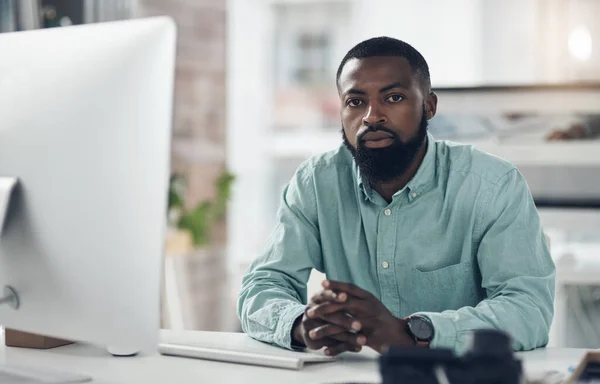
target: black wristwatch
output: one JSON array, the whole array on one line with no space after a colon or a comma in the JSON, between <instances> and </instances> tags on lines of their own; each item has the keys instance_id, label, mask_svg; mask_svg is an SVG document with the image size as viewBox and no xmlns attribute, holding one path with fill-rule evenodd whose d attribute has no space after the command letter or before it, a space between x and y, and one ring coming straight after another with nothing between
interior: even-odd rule
<instances>
[{"instance_id":1,"label":"black wristwatch","mask_svg":"<svg viewBox=\"0 0 600 384\"><path fill-rule=\"evenodd\" d=\"M428 347L435 334L433 325L429 319L423 316L415 315L407 318L407 330L408 334L414 338L415 342L418 347Z\"/></svg>"}]
</instances>

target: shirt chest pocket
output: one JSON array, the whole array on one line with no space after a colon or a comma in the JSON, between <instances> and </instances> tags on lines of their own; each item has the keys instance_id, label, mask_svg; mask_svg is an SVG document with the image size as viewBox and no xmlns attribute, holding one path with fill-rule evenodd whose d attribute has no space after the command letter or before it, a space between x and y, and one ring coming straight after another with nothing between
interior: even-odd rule
<instances>
[{"instance_id":1,"label":"shirt chest pocket","mask_svg":"<svg viewBox=\"0 0 600 384\"><path fill-rule=\"evenodd\" d=\"M421 271L413 267L402 269L400 274L399 293L407 305L409 312L425 311L430 312L440 312L446 310L454 310L466 306L474 306L479 302L481 295L481 285L479 275L474 265L470 262L464 262L428 271Z\"/></svg>"}]
</instances>

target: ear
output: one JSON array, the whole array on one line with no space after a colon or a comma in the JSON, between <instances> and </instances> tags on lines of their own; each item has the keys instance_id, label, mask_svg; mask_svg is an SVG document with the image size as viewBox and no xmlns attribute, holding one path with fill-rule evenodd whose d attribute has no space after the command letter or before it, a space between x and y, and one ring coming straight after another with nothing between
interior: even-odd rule
<instances>
[{"instance_id":1,"label":"ear","mask_svg":"<svg viewBox=\"0 0 600 384\"><path fill-rule=\"evenodd\" d=\"M435 116L437 109L437 105L438 99L437 94L435 94L432 90L427 96L425 100L427 116L427 120L429 120Z\"/></svg>"}]
</instances>

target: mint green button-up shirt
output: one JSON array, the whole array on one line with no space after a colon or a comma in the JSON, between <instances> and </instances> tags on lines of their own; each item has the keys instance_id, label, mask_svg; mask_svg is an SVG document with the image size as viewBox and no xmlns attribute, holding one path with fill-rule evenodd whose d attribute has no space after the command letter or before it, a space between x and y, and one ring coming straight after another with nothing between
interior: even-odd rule
<instances>
[{"instance_id":1,"label":"mint green button-up shirt","mask_svg":"<svg viewBox=\"0 0 600 384\"><path fill-rule=\"evenodd\" d=\"M302 314L307 302L307 281L313 268L326 274L326 278L354 284L374 294L398 318L419 314L429 317L436 331L431 346L460 350L464 348L470 332L482 328L502 329L512 334L514 350L527 350L546 345L553 314L555 270L535 205L525 180L513 165L469 146L435 140L428 134L427 152L416 174L406 187L396 193L390 204L362 180L350 152L344 147L310 159L301 165L284 191L275 226L264 248L244 276L238 302L238 312L243 330L253 338L291 349L291 331L295 319Z\"/></svg>"}]
</instances>

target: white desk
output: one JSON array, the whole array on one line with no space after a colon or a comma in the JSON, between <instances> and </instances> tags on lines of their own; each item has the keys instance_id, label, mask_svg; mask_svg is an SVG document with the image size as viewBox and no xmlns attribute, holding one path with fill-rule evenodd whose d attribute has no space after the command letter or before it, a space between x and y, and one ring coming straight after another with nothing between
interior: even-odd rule
<instances>
[{"instance_id":1,"label":"white desk","mask_svg":"<svg viewBox=\"0 0 600 384\"><path fill-rule=\"evenodd\" d=\"M91 375L94 379L94 383L102 384L173 383L181 384L205 382L222 384L235 383L281 383L285 384L340 383L345 381L364 382L376 382L380 379L375 352L370 351L359 354L351 354L336 362L309 365L300 371L258 367L165 356L157 354L132 357L113 357L103 349L93 346L78 344L61 347L49 350L34 350L5 347L3 339L0 351L0 362L7 363L43 367ZM569 366L576 364L586 351L582 349L542 349L521 354L527 371L552 370L561 370L565 372ZM200 333L194 332L185 332L191 338ZM223 337L229 335L224 332Z\"/></svg>"}]
</instances>

